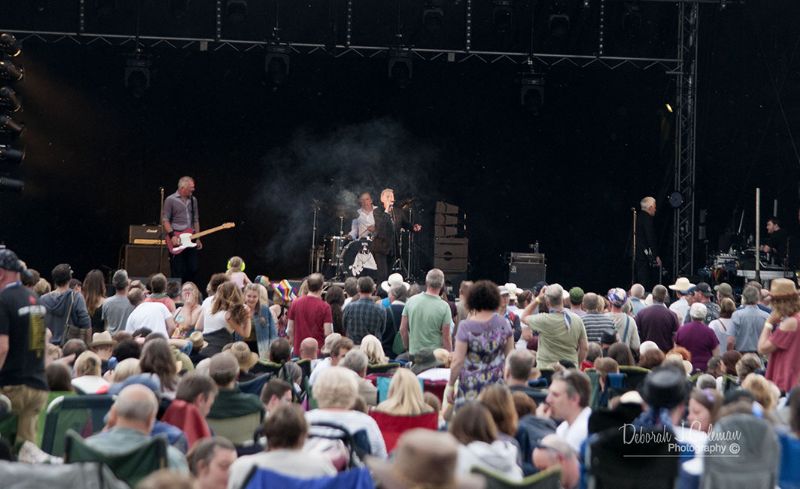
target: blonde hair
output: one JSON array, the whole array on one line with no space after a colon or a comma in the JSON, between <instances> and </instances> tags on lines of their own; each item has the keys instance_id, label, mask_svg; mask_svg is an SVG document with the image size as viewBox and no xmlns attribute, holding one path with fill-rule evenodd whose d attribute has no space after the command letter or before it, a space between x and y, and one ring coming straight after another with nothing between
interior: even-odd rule
<instances>
[{"instance_id":1,"label":"blonde hair","mask_svg":"<svg viewBox=\"0 0 800 489\"><path fill-rule=\"evenodd\" d=\"M434 356L436 360L442 363L444 368L450 368L451 362L451 356L449 351L443 348L438 348L433 351Z\"/></svg>"},{"instance_id":2,"label":"blonde hair","mask_svg":"<svg viewBox=\"0 0 800 489\"><path fill-rule=\"evenodd\" d=\"M377 406L376 410L394 415L403 416L414 416L426 413L432 412L433 408L424 401L423 392L418 379L409 369L403 368L398 368L391 380L388 394L388 398Z\"/></svg>"},{"instance_id":3,"label":"blonde hair","mask_svg":"<svg viewBox=\"0 0 800 489\"><path fill-rule=\"evenodd\" d=\"M233 256L228 260L227 267L228 265L227 273L239 272L242 271L242 267L244 262L242 258L238 256Z\"/></svg>"},{"instance_id":4,"label":"blonde hair","mask_svg":"<svg viewBox=\"0 0 800 489\"><path fill-rule=\"evenodd\" d=\"M376 365L388 363L388 359L384 352L382 344L378 338L373 335L367 335L362 338L360 346L360 349L367 357L369 365Z\"/></svg>"},{"instance_id":5,"label":"blonde hair","mask_svg":"<svg viewBox=\"0 0 800 489\"><path fill-rule=\"evenodd\" d=\"M90 375L97 376L101 376L101 360L97 354L89 350L87 350L79 355L74 364L74 376L78 377Z\"/></svg>"},{"instance_id":6,"label":"blonde hair","mask_svg":"<svg viewBox=\"0 0 800 489\"><path fill-rule=\"evenodd\" d=\"M182 284L181 291L181 295L182 297L183 288L188 287L190 288L196 304L199 305L202 303L201 293L197 285L190 281L188 281Z\"/></svg>"},{"instance_id":7,"label":"blonde hair","mask_svg":"<svg viewBox=\"0 0 800 489\"><path fill-rule=\"evenodd\" d=\"M140 374L141 370L139 364L139 359L135 358L127 358L119 363L114 370L113 377L113 383L120 383L132 376Z\"/></svg>"},{"instance_id":8,"label":"blonde hair","mask_svg":"<svg viewBox=\"0 0 800 489\"><path fill-rule=\"evenodd\" d=\"M255 307L260 308L262 304L268 304L268 301L263 303L263 295L261 289L265 289L262 285L254 283L250 283L245 286L243 290L243 295L246 295L247 292L253 291L258 293L258 303ZM257 312L259 311L254 311Z\"/></svg>"},{"instance_id":9,"label":"blonde hair","mask_svg":"<svg viewBox=\"0 0 800 489\"><path fill-rule=\"evenodd\" d=\"M780 396L780 393L777 387L763 376L759 374L751 373L742 381L742 388L748 391L752 394L756 401L760 403L767 412L775 407Z\"/></svg>"},{"instance_id":10,"label":"blonde hair","mask_svg":"<svg viewBox=\"0 0 800 489\"><path fill-rule=\"evenodd\" d=\"M327 368L322 371L312 387L313 396L317 401L318 407L322 409L328 408L351 409L358 394L357 374L343 367L336 366Z\"/></svg>"}]
</instances>

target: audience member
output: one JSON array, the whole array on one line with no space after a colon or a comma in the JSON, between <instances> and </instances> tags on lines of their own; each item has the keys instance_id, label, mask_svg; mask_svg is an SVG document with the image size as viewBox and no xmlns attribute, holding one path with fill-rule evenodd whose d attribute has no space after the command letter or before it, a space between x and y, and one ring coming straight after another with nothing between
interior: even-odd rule
<instances>
[{"instance_id":1,"label":"audience member","mask_svg":"<svg viewBox=\"0 0 800 489\"><path fill-rule=\"evenodd\" d=\"M375 407L378 403L378 394L376 386L366 379L366 375L368 366L368 359L364 352L357 349L353 349L348 352L340 363L341 366L354 372L358 377L358 393L368 407Z\"/></svg>"},{"instance_id":2,"label":"audience member","mask_svg":"<svg viewBox=\"0 0 800 489\"><path fill-rule=\"evenodd\" d=\"M327 369L334 366L337 366L339 363L354 346L352 341L348 338L343 337L333 343L329 357L322 360L313 370L308 382L312 387L316 382L318 377Z\"/></svg>"},{"instance_id":3,"label":"audience member","mask_svg":"<svg viewBox=\"0 0 800 489\"><path fill-rule=\"evenodd\" d=\"M241 291L233 282L225 281L218 286L212 302L209 307L204 301L203 310L195 329L203 332L203 338L209 345L202 350L201 355L209 357L221 352L224 346L234 341L234 332L242 338L249 338L252 326L251 321L251 312L245 303Z\"/></svg>"},{"instance_id":4,"label":"audience member","mask_svg":"<svg viewBox=\"0 0 800 489\"><path fill-rule=\"evenodd\" d=\"M404 346L412 357L422 348L435 349L441 347L452 351L450 328L452 321L451 311L448 303L441 299L440 294L444 284L444 274L441 270L434 268L427 273L425 282L426 286L426 291L409 298L403 310L400 331Z\"/></svg>"},{"instance_id":5,"label":"audience member","mask_svg":"<svg viewBox=\"0 0 800 489\"><path fill-rule=\"evenodd\" d=\"M376 407L376 411L383 412L391 415L400 416L416 416L433 411L430 405L425 401L421 387L417 378L409 369L401 368L396 370L391 380L387 398Z\"/></svg>"},{"instance_id":6,"label":"audience member","mask_svg":"<svg viewBox=\"0 0 800 489\"><path fill-rule=\"evenodd\" d=\"M127 296L130 283L127 271L121 268L115 272L112 278L112 285L116 293L104 301L101 310L101 317L104 322L106 330L112 334L125 329L128 317L134 308Z\"/></svg>"},{"instance_id":7,"label":"audience member","mask_svg":"<svg viewBox=\"0 0 800 489\"><path fill-rule=\"evenodd\" d=\"M581 445L588 435L588 422L591 411L589 404L591 392L591 384L587 375L577 370L572 369L554 373L548 392L546 402L552 418L563 420L557 429L556 434L568 442L575 452L580 452Z\"/></svg>"},{"instance_id":8,"label":"audience member","mask_svg":"<svg viewBox=\"0 0 800 489\"><path fill-rule=\"evenodd\" d=\"M373 295L375 291L375 283L371 277L363 276L358 279L359 296L357 300L352 301L343 314L343 324L348 337L352 340L355 345L360 345L363 336L372 335L378 338L382 337L386 322L386 310L374 301Z\"/></svg>"},{"instance_id":9,"label":"audience member","mask_svg":"<svg viewBox=\"0 0 800 489\"><path fill-rule=\"evenodd\" d=\"M760 290L756 287L752 285L746 285L742 294L743 307L736 311L732 314L730 328L728 329L727 350L735 350L743 354L748 353L755 353L758 348L758 341L765 323L769 319L770 315L759 307L758 302L760 298Z\"/></svg>"},{"instance_id":10,"label":"audience member","mask_svg":"<svg viewBox=\"0 0 800 489\"><path fill-rule=\"evenodd\" d=\"M563 359L570 361L577 366L585 359L588 347L587 337L583 321L579 316L563 311L563 288L557 284L553 284L542 289L540 296L529 305L522 314L524 322L530 326L531 330L539 332L539 338L536 367L544 368ZM548 313L533 314L533 310L539 302L543 294L548 308Z\"/></svg>"},{"instance_id":11,"label":"audience member","mask_svg":"<svg viewBox=\"0 0 800 489\"><path fill-rule=\"evenodd\" d=\"M720 353L719 343L716 335L713 330L706 325L704 321L708 313L706 306L702 303L696 301L690 308L689 312L690 322L687 322L680 327L675 338L675 344L683 347L687 349L691 355L691 358L683 358L692 362L693 370L706 371L707 363L711 357Z\"/></svg>"},{"instance_id":12,"label":"audience member","mask_svg":"<svg viewBox=\"0 0 800 489\"><path fill-rule=\"evenodd\" d=\"M732 299L726 297L721 300L720 307L719 317L713 320L709 324L709 326L716 335L721 349L723 350L727 350L727 339L729 335L729 331L732 320L732 315L736 309L736 305Z\"/></svg>"},{"instance_id":13,"label":"audience member","mask_svg":"<svg viewBox=\"0 0 800 489\"><path fill-rule=\"evenodd\" d=\"M51 392L73 392L70 369L62 363L56 362L48 365L45 369L45 373L48 387Z\"/></svg>"},{"instance_id":14,"label":"audience member","mask_svg":"<svg viewBox=\"0 0 800 489\"><path fill-rule=\"evenodd\" d=\"M45 319L47 327L53 334L51 342L58 345L62 345L73 337L82 339L88 343L91 333L91 321L86 306L85 300L81 294L76 292L68 286L73 273L69 264L59 264L51 271L51 277L55 286L55 290L41 297L41 304L45 306L47 312ZM71 337L65 337L67 324L72 326L70 330Z\"/></svg>"},{"instance_id":15,"label":"audience member","mask_svg":"<svg viewBox=\"0 0 800 489\"><path fill-rule=\"evenodd\" d=\"M227 439L220 437L203 439L193 446L187 455L188 468L195 479L193 489L226 489L228 486L230 469L237 458L237 453L233 444Z\"/></svg>"},{"instance_id":16,"label":"audience member","mask_svg":"<svg viewBox=\"0 0 800 489\"><path fill-rule=\"evenodd\" d=\"M236 377L240 368L235 358L230 352L217 353L212 357L209 366L209 375L214 381L218 388L217 396L207 416L210 419L224 419L235 418L252 414L256 412L263 414L264 408L259 398L255 395L241 392L236 384Z\"/></svg>"},{"instance_id":17,"label":"audience member","mask_svg":"<svg viewBox=\"0 0 800 489\"><path fill-rule=\"evenodd\" d=\"M166 338L170 337L175 327L175 323L169 310L165 305L159 302L145 302L145 293L142 289L136 288L131 288L128 293L128 299L134 308L128 317L125 327L125 331L133 333L141 328L147 328L152 332L159 332Z\"/></svg>"},{"instance_id":18,"label":"audience member","mask_svg":"<svg viewBox=\"0 0 800 489\"><path fill-rule=\"evenodd\" d=\"M74 366L74 377L72 380L72 386L79 392L85 394L95 394L105 392L111 384L101 376L101 360L93 351L84 351L76 360Z\"/></svg>"},{"instance_id":19,"label":"audience member","mask_svg":"<svg viewBox=\"0 0 800 489\"><path fill-rule=\"evenodd\" d=\"M265 411L265 417L269 416L271 411L273 411L279 406L283 404L290 404L292 401L292 385L281 379L273 378L268 381L262 389L260 399Z\"/></svg>"},{"instance_id":20,"label":"audience member","mask_svg":"<svg viewBox=\"0 0 800 489\"><path fill-rule=\"evenodd\" d=\"M604 333L615 334L616 328L613 319L604 313L604 309L605 303L601 297L595 293L589 292L584 295L583 302L583 307L585 314L582 319L586 332L587 341L601 342L600 341Z\"/></svg>"},{"instance_id":21,"label":"audience member","mask_svg":"<svg viewBox=\"0 0 800 489\"><path fill-rule=\"evenodd\" d=\"M798 323L800 319L800 302L794 282L787 279L772 280L771 289L773 312L763 326L758 343L758 353L770 355L767 364L766 378L775 383L782 392L789 392L800 380L800 341L798 331Z\"/></svg>"},{"instance_id":22,"label":"audience member","mask_svg":"<svg viewBox=\"0 0 800 489\"><path fill-rule=\"evenodd\" d=\"M376 337L372 335L365 335L361 341L360 350L367 356L369 365L380 365L385 364L389 361L385 354L381 341Z\"/></svg>"},{"instance_id":23,"label":"audience member","mask_svg":"<svg viewBox=\"0 0 800 489\"><path fill-rule=\"evenodd\" d=\"M537 470L542 471L554 466L559 466L561 469L561 487L564 489L573 489L579 486L580 478L580 465L575 451L567 442L553 433L542 438L539 444L533 451L533 463Z\"/></svg>"},{"instance_id":24,"label":"audience member","mask_svg":"<svg viewBox=\"0 0 800 489\"><path fill-rule=\"evenodd\" d=\"M535 360L533 354L527 350L515 350L510 353L506 359L504 378L506 384L512 392L522 392L534 400L541 395L539 390L529 386L528 383Z\"/></svg>"},{"instance_id":25,"label":"audience member","mask_svg":"<svg viewBox=\"0 0 800 489\"><path fill-rule=\"evenodd\" d=\"M155 375L159 378L161 389L160 394L166 398L173 399L175 395L175 391L178 381L178 367L174 356L166 339L162 338L155 338L145 342L140 358L139 367L143 373L150 373Z\"/></svg>"},{"instance_id":26,"label":"audience member","mask_svg":"<svg viewBox=\"0 0 800 489\"><path fill-rule=\"evenodd\" d=\"M619 366L630 366L634 365L634 359L630 348L624 343L617 342L611 345L608 350L606 356L616 361Z\"/></svg>"},{"instance_id":27,"label":"audience member","mask_svg":"<svg viewBox=\"0 0 800 489\"><path fill-rule=\"evenodd\" d=\"M641 310L634 319L639 329L640 340L643 342L651 341L655 343L662 352L666 352L673 347L675 334L676 334L680 324L678 317L672 309L668 309L665 304L667 297L667 289L661 285L657 285L653 288L652 295L652 305Z\"/></svg>"},{"instance_id":28,"label":"audience member","mask_svg":"<svg viewBox=\"0 0 800 489\"><path fill-rule=\"evenodd\" d=\"M308 276L306 281L308 285L308 294L293 301L288 313L288 328L287 333L295 351L299 351L302 340L309 337L315 338L318 343L324 343L325 337L333 332L331 306L321 298L324 277L320 274L316 273Z\"/></svg>"}]
</instances>

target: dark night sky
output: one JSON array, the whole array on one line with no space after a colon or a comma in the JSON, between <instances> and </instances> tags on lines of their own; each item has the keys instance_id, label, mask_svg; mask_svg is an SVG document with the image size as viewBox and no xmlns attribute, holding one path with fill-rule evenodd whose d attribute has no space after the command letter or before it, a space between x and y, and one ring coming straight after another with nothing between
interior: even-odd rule
<instances>
[{"instance_id":1,"label":"dark night sky","mask_svg":"<svg viewBox=\"0 0 800 489\"><path fill-rule=\"evenodd\" d=\"M553 68L547 71L545 109L537 119L521 111L512 64L416 62L410 87L398 90L386 80L386 59L332 58L320 55L292 56L289 83L275 92L264 83L263 54L154 49L152 87L142 100L133 100L123 88L124 48L29 41L24 44L25 81L17 86L24 99L27 157L23 166L25 194L0 194L0 237L34 267L47 272L58 262L70 261L80 277L93 267L115 268L130 224L156 221L159 185L171 192L182 173L196 176L203 227L234 220L238 229L207 238L202 260L202 276L221 270L230 254L244 256L251 274L265 273L274 278L303 276L310 242L311 198L318 197L325 209L347 200L347 193L393 186L401 198L417 196L430 220L431 202L442 197L467 211L473 276L504 280L501 256L505 251L523 251L537 239L548 257L548 280L602 290L629 282L625 253L631 208L647 193L662 197L672 191L671 140L662 148L660 129L663 104L671 99L675 81L659 70ZM797 20L800 6L784 1L705 9L701 24L697 164L697 204L708 209L711 244L737 209L747 206L746 226L752 227L752 189L761 185L765 205L780 197L782 218L791 219L798 196L799 164L786 129L800 133L800 86ZM670 248L672 215L662 199L657 224L664 248ZM641 46L663 50L664 40L654 35ZM580 39L592 37L589 21L573 26L584 28Z\"/></svg>"}]
</instances>

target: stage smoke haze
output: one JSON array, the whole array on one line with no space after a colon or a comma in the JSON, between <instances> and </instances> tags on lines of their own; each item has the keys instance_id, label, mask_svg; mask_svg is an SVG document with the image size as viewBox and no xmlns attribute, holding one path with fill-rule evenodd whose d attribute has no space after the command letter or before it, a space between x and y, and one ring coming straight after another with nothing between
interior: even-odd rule
<instances>
[{"instance_id":1,"label":"stage smoke haze","mask_svg":"<svg viewBox=\"0 0 800 489\"><path fill-rule=\"evenodd\" d=\"M271 265L282 265L288 260L296 262L298 257L307 258L311 243L314 205L319 207L317 238L319 243L323 235L339 234L339 216L343 217L343 231L348 234L358 206L358 195L365 191L370 192L375 205L380 206L380 191L387 187L393 188L398 202L404 198L428 196L434 188L433 170L438 151L427 142L410 134L400 123L391 119L381 119L370 122L346 126L329 133L318 134L308 129L298 130L286 146L274 149L262 159L263 181L254 188L259 189L253 203L264 221L275 223L271 228L275 232L263 236L265 242L257 247L262 258Z\"/></svg>"}]
</instances>

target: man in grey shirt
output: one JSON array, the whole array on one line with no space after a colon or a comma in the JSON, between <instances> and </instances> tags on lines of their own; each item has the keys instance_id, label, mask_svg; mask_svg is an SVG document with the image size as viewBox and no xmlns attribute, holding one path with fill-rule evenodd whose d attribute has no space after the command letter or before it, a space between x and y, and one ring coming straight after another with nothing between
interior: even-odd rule
<instances>
[{"instance_id":1,"label":"man in grey shirt","mask_svg":"<svg viewBox=\"0 0 800 489\"><path fill-rule=\"evenodd\" d=\"M115 272L112 278L112 284L115 288L116 294L105 301L102 306L102 318L104 322L106 330L113 334L120 330L124 330L128 317L134 308L127 297L129 285L129 278L126 270L120 269Z\"/></svg>"},{"instance_id":2,"label":"man in grey shirt","mask_svg":"<svg viewBox=\"0 0 800 489\"><path fill-rule=\"evenodd\" d=\"M749 285L744 288L742 295L744 303L744 307L734 312L732 316L731 324L728 330L727 350L736 350L742 353L753 352L757 351L758 340L761 334L765 321L769 318L769 314L758 307L758 303L760 296L760 291L754 286Z\"/></svg>"},{"instance_id":3,"label":"man in grey shirt","mask_svg":"<svg viewBox=\"0 0 800 489\"><path fill-rule=\"evenodd\" d=\"M193 195L196 186L192 177L184 176L179 179L177 191L166 198L164 202L162 221L164 232L174 246L180 245L180 233L191 229L195 234L200 231L197 199ZM170 256L171 276L181 278L184 283L188 281L196 282L196 276L198 268L197 251L203 248L201 241L196 239L196 248L186 248L179 254Z\"/></svg>"}]
</instances>

